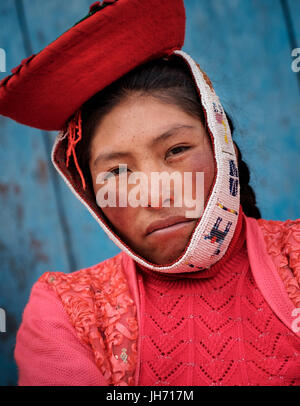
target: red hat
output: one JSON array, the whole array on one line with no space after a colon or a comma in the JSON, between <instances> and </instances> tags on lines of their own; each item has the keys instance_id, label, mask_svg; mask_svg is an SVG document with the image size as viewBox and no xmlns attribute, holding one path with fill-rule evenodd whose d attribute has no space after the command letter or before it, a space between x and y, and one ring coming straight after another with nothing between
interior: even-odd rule
<instances>
[{"instance_id":1,"label":"red hat","mask_svg":"<svg viewBox=\"0 0 300 406\"><path fill-rule=\"evenodd\" d=\"M207 269L225 255L234 235L237 225L241 224L240 195L237 158L225 112L209 79L196 62L182 50L185 31L185 12L183 0L107 0L101 3L97 1L91 5L89 14L39 53L24 60L13 70L13 74L0 82L0 113L26 125L47 130L59 130L52 151L51 159L55 167L73 193L85 206L115 244L129 255L142 266L159 272L178 273ZM82 136L81 106L94 95L133 69L153 59L173 56L182 58L189 68L199 95L214 150L216 169L214 184L204 210L184 253L173 263L165 266L151 263L136 253L121 239L107 220L97 203L91 182L86 183L77 161L75 147ZM216 233L222 237L216 239ZM223 222L219 231L219 223ZM73 160L68 159L73 155Z\"/></svg>"},{"instance_id":2,"label":"red hat","mask_svg":"<svg viewBox=\"0 0 300 406\"><path fill-rule=\"evenodd\" d=\"M28 126L50 131L62 129L70 117L93 95L136 67L152 59L168 56L175 50L182 48L185 34L185 12L183 0L107 0L103 2L98 1L92 4L87 15L41 51L23 60L20 65L12 70L12 74L0 81L0 114Z\"/></svg>"}]
</instances>

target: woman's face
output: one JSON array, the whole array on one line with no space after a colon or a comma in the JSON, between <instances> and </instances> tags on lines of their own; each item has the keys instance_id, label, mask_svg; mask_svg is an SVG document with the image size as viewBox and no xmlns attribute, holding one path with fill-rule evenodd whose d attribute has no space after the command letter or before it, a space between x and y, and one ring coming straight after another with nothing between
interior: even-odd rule
<instances>
[{"instance_id":1,"label":"woman's face","mask_svg":"<svg viewBox=\"0 0 300 406\"><path fill-rule=\"evenodd\" d=\"M116 193L117 203L116 207L102 207L103 212L109 220L122 240L141 256L152 263L164 265L174 261L183 253L190 238L201 213L191 218L185 213L194 208L188 205L196 196L196 172L204 172L203 202L205 203L214 179L214 158L209 136L200 120L186 113L175 105L166 104L150 96L130 96L120 104L114 107L102 120L96 129L91 145L91 152L90 167L95 195L104 187L113 187L112 176L105 180L103 184L97 184L96 180L99 173L110 172L115 175ZM163 194L164 187L162 181L156 189L153 182L151 189L151 176L154 172L171 174L178 171L182 178L182 205L175 192L176 182L170 182L170 196ZM149 205L145 207L132 207L128 197L126 207L119 207L119 183L126 178L127 196L130 196L130 191L140 185L140 193L136 194L136 199L147 196ZM184 198L184 172L192 173L192 194ZM132 172L142 172L147 181L134 184L127 184L128 177L132 176ZM119 174L118 168L120 164L127 165L127 172ZM159 228L151 232L150 227L155 225ZM168 223L159 223L167 219Z\"/></svg>"}]
</instances>

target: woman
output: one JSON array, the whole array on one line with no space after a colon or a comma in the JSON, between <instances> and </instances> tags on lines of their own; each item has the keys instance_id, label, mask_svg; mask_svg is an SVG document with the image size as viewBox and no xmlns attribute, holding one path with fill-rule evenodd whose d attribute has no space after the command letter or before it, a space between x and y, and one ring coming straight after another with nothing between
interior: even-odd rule
<instances>
[{"instance_id":1,"label":"woman","mask_svg":"<svg viewBox=\"0 0 300 406\"><path fill-rule=\"evenodd\" d=\"M232 140L233 125L224 111L208 77L191 57L181 50L180 30L184 14L181 1L160 3L153 0L146 7L160 6L160 16L175 10L177 39L164 50L169 37L167 30L145 60L144 56L108 83L94 86L99 88L77 108L66 122L53 147L52 159L56 168L73 192L88 209L109 236L123 250L120 254L101 263L72 273L45 272L34 285L17 336L15 356L19 369L19 385L249 385L296 385L300 384L299 271L299 221L262 221L249 180L249 171L236 144ZM152 188L147 182L154 173L175 174L179 175L169 186L169 194L163 195L164 187ZM184 196L174 190L186 174L191 174L191 192ZM120 17L127 3L121 0L102 17ZM104 204L112 192L116 192L115 204ZM130 175L142 174L139 183L130 180ZM204 174L203 181L197 182L197 173ZM49 122L54 119L49 111L46 115ZM152 25L147 37L157 30ZM160 29L166 24L156 20ZM40 119L34 115L30 124ZM124 204L124 186L127 193Z\"/></svg>"}]
</instances>

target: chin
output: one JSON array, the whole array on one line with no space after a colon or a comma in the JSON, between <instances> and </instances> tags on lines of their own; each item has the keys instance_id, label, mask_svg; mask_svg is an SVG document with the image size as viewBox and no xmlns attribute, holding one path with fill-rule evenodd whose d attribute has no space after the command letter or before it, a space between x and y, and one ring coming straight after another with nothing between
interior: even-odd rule
<instances>
[{"instance_id":1,"label":"chin","mask_svg":"<svg viewBox=\"0 0 300 406\"><path fill-rule=\"evenodd\" d=\"M149 245L146 247L137 246L131 241L126 242L131 248L132 246L133 251L147 261L152 263L156 265L165 265L170 264L174 262L182 255L186 248L189 241L189 236L183 239L178 237L176 243L178 244L165 244L164 247L161 243L158 249L157 244L153 245L153 244Z\"/></svg>"},{"instance_id":2,"label":"chin","mask_svg":"<svg viewBox=\"0 0 300 406\"><path fill-rule=\"evenodd\" d=\"M172 253L164 253L164 255L160 255L148 257L148 261L149 261L157 265L166 265L170 264L174 262L181 256L185 249L185 247L182 248L177 250L176 249L176 253L174 252L174 248L172 249ZM147 258L146 255L145 258Z\"/></svg>"}]
</instances>

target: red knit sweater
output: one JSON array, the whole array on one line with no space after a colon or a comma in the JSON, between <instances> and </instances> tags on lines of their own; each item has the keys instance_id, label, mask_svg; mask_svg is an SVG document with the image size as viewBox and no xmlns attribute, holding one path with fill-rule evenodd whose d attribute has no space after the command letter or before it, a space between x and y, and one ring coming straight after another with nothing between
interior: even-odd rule
<instances>
[{"instance_id":1,"label":"red knit sweater","mask_svg":"<svg viewBox=\"0 0 300 406\"><path fill-rule=\"evenodd\" d=\"M224 385L228 386L241 385L300 385L299 339L279 320L262 296L252 276L247 255L245 235L245 226L243 225L239 238L229 259L224 263L217 264L213 267L210 277L203 279L191 274L189 278L175 279L166 275L162 276L149 271L139 269L140 279L140 289L144 290L144 300L141 304L141 314L143 314L140 380L139 385L197 385Z\"/></svg>"},{"instance_id":2,"label":"red knit sweater","mask_svg":"<svg viewBox=\"0 0 300 406\"><path fill-rule=\"evenodd\" d=\"M95 266L69 274L58 272L47 272L34 284L16 339L15 357L19 370L19 385L120 385L133 384L149 386L158 385L257 385L300 385L300 339L289 327L290 322L282 322L263 297L256 283L258 268L254 280L247 257L244 223L241 228L237 227L233 241L226 254L212 269L206 272L180 275L159 275L147 270L138 270L138 285L134 283L136 273L126 261L127 256L119 255ZM266 224L274 232L269 234L268 245L284 254L275 256L283 272L285 286L295 299L295 306L299 307L298 285L286 265L287 258L294 273L298 272L299 254L299 228L287 224L283 232L281 226ZM140 309L136 315L133 299ZM133 278L129 286L126 280L129 276ZM129 293L129 288L133 290L133 297ZM136 368L139 373L133 379Z\"/></svg>"}]
</instances>

